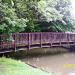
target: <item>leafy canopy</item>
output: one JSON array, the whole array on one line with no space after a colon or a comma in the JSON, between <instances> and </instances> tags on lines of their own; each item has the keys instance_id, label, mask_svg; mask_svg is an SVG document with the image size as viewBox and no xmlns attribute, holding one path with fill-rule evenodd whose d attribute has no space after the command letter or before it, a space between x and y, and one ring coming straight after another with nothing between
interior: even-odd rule
<instances>
[{"instance_id":1,"label":"leafy canopy","mask_svg":"<svg viewBox=\"0 0 75 75\"><path fill-rule=\"evenodd\" d=\"M12 6L11 5L10 3L9 5L9 1L11 0L7 1L9 0L2 0L0 4L0 15L1 13L0 22L0 33L7 34L9 34L15 32L20 32L24 30L26 26L26 22L29 20L22 18L20 18L18 17L15 11L16 9Z\"/></svg>"}]
</instances>

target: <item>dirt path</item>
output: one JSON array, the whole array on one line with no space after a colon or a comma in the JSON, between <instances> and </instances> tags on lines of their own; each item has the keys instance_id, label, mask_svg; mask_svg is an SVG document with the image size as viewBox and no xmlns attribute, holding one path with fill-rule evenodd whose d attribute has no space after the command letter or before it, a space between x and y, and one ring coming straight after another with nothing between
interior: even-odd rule
<instances>
[{"instance_id":1,"label":"dirt path","mask_svg":"<svg viewBox=\"0 0 75 75\"><path fill-rule=\"evenodd\" d=\"M52 55L53 56L49 55L43 56L31 57L30 59L30 57L23 59L22 60L22 61L34 66L35 66L49 72L55 72L59 74L60 75L75 75L75 53L64 53L66 54Z\"/></svg>"}]
</instances>

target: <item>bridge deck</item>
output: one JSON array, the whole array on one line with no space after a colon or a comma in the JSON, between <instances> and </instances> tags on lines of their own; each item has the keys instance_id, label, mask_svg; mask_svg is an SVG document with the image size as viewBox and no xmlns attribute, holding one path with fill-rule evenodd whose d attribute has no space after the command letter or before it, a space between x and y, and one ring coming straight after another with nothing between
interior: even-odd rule
<instances>
[{"instance_id":1,"label":"bridge deck","mask_svg":"<svg viewBox=\"0 0 75 75\"><path fill-rule=\"evenodd\" d=\"M66 46L75 45L75 33L62 33L48 32L39 32L41 33L37 32L35 33L19 33L15 34L17 33L13 34L12 35L13 41L11 42L6 41L6 39L9 37L6 35L0 35L1 42L0 43L0 53L4 53L13 51L20 50L20 48L26 48L30 50L30 49L35 48L51 47L54 46L61 46L68 45Z\"/></svg>"}]
</instances>

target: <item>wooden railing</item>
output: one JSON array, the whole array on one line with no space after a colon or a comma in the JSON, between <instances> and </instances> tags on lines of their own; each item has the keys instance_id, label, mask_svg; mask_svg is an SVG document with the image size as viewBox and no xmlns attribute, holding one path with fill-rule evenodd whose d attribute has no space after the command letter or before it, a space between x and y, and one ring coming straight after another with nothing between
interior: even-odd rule
<instances>
[{"instance_id":1,"label":"wooden railing","mask_svg":"<svg viewBox=\"0 0 75 75\"><path fill-rule=\"evenodd\" d=\"M64 33L50 32L38 32L34 33L18 33L12 34L13 39L14 40L10 41L5 40L9 37L5 35L0 35L0 41L1 39L0 44L0 53L2 51L3 52L7 50L8 51L10 51L15 50L15 51L19 49L17 48L28 48L30 50L32 48L40 47L38 48L47 47L57 46L70 45L74 45L75 43L75 33L66 33L62 32Z\"/></svg>"}]
</instances>

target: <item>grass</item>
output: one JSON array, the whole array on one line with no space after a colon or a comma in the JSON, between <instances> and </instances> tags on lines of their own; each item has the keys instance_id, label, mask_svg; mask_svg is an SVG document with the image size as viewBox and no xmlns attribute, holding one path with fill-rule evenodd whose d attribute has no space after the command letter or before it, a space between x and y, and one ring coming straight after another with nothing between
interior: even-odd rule
<instances>
[{"instance_id":1,"label":"grass","mask_svg":"<svg viewBox=\"0 0 75 75\"><path fill-rule=\"evenodd\" d=\"M2 57L1 59L0 57L0 75L54 75L56 74L48 73L47 73L39 69L35 68L32 67L20 61L13 60L9 58Z\"/></svg>"}]
</instances>

